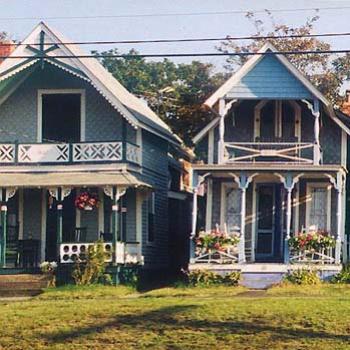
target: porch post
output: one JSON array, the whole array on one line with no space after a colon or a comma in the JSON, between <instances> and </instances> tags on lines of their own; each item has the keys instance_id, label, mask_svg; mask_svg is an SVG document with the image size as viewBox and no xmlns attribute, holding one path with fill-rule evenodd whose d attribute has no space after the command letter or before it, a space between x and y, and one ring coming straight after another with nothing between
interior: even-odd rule
<instances>
[{"instance_id":1,"label":"porch post","mask_svg":"<svg viewBox=\"0 0 350 350\"><path fill-rule=\"evenodd\" d=\"M193 240L196 234L197 223L198 207L198 194L200 187L208 176L211 174L207 173L202 176L198 176L195 172L193 175L193 195L192 216L192 222L190 238L189 254L190 262L195 258L195 245Z\"/></svg>"},{"instance_id":2,"label":"porch post","mask_svg":"<svg viewBox=\"0 0 350 350\"><path fill-rule=\"evenodd\" d=\"M284 240L284 263L287 264L290 262L289 240L291 236L291 227L292 207L292 192L296 184L299 180L299 178L304 174L300 174L294 177L293 177L291 173L288 173L284 175L278 174L280 173L275 173L275 175L279 177L285 188L287 192L287 196L286 219L286 234Z\"/></svg>"},{"instance_id":3,"label":"porch post","mask_svg":"<svg viewBox=\"0 0 350 350\"><path fill-rule=\"evenodd\" d=\"M7 238L7 203L5 200L1 205L1 226L2 230L1 235L2 246L1 253L1 267L6 267L6 252L7 246L6 242Z\"/></svg>"},{"instance_id":4,"label":"porch post","mask_svg":"<svg viewBox=\"0 0 350 350\"><path fill-rule=\"evenodd\" d=\"M190 263L195 257L195 245L193 240L196 234L197 219L198 201L198 190L196 186L193 191L193 196L192 215L192 225L191 229L189 253Z\"/></svg>"},{"instance_id":5,"label":"porch post","mask_svg":"<svg viewBox=\"0 0 350 350\"><path fill-rule=\"evenodd\" d=\"M119 210L118 201L119 201L118 190L116 186L114 186L112 192L113 190L112 207L112 243L114 251L113 258L113 264L117 264L117 249L116 249L118 238L119 240L118 233L118 229L119 223L118 218L119 220L118 214Z\"/></svg>"},{"instance_id":6,"label":"porch post","mask_svg":"<svg viewBox=\"0 0 350 350\"><path fill-rule=\"evenodd\" d=\"M248 176L244 173L242 173L238 176L234 174L231 174L241 190L241 201L240 224L240 230L239 253L239 263L245 263L246 261L245 246L245 232L246 210L246 191L249 185L253 179L257 174L255 173L249 176Z\"/></svg>"},{"instance_id":7,"label":"porch post","mask_svg":"<svg viewBox=\"0 0 350 350\"><path fill-rule=\"evenodd\" d=\"M342 172L338 172L335 179L332 175L326 174L326 175L330 180L331 184L332 183L337 194L337 206L336 217L337 221L336 230L336 237L335 258L335 262L336 264L340 264L341 260L341 254L342 232L342 203L343 205L342 197L342 193L343 195L345 181L344 180L344 175Z\"/></svg>"},{"instance_id":8,"label":"porch post","mask_svg":"<svg viewBox=\"0 0 350 350\"><path fill-rule=\"evenodd\" d=\"M314 125L314 165L319 165L321 161L320 143L319 139L320 127L320 111L319 100L315 99L313 104L312 113L315 116Z\"/></svg>"},{"instance_id":9,"label":"porch post","mask_svg":"<svg viewBox=\"0 0 350 350\"><path fill-rule=\"evenodd\" d=\"M57 196L56 198L58 202L57 203L57 237L56 241L57 249L57 258L59 262L60 260L60 249L62 242L63 221L63 203L62 192L62 188L57 188Z\"/></svg>"},{"instance_id":10,"label":"porch post","mask_svg":"<svg viewBox=\"0 0 350 350\"><path fill-rule=\"evenodd\" d=\"M16 192L16 188L0 188L0 192L1 214L1 222L0 245L0 266L2 267L6 267L6 259L7 237L7 204L8 200L14 196Z\"/></svg>"},{"instance_id":11,"label":"porch post","mask_svg":"<svg viewBox=\"0 0 350 350\"><path fill-rule=\"evenodd\" d=\"M219 130L219 134L218 153L218 163L221 164L224 162L225 147L224 143L225 125L224 119L225 109L225 100L220 98L219 103L219 113L220 117Z\"/></svg>"}]
</instances>

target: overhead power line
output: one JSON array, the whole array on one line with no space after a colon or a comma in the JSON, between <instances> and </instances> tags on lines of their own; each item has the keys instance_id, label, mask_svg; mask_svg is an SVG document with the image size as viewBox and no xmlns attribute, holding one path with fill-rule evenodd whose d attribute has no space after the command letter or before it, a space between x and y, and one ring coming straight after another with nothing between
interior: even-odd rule
<instances>
[{"instance_id":1,"label":"overhead power line","mask_svg":"<svg viewBox=\"0 0 350 350\"><path fill-rule=\"evenodd\" d=\"M47 59L54 58L59 59L72 58L70 59L79 58L147 58L177 57L199 57L222 56L250 56L259 55L263 56L286 55L303 55L318 54L316 55L325 54L341 54L350 53L350 49L340 49L338 50L316 50L294 51L280 51L274 52L270 51L264 52L220 52L198 53L180 53L148 54L103 54L93 55L89 54L83 55L61 55L43 56L39 55L35 56L26 56L22 55L8 56L0 56L0 59Z\"/></svg>"},{"instance_id":2,"label":"overhead power line","mask_svg":"<svg viewBox=\"0 0 350 350\"><path fill-rule=\"evenodd\" d=\"M123 44L137 44L160 43L196 42L224 41L254 40L290 39L305 38L328 37L333 37L350 36L350 32L328 32L330 33L310 34L302 34L280 35L264 35L256 36L252 35L248 36L236 36L214 37L194 38L172 39L156 39L134 40L111 40L107 41L105 40L85 41L63 42L49 42L50 45L100 45ZM33 46L39 46L41 43L15 43L16 46L28 45ZM0 43L0 46L10 46L14 45L14 43L9 42Z\"/></svg>"},{"instance_id":3,"label":"overhead power line","mask_svg":"<svg viewBox=\"0 0 350 350\"><path fill-rule=\"evenodd\" d=\"M99 15L77 16L56 16L38 17L34 16L30 17L0 17L0 21L10 21L33 20L67 20L96 19L131 18L159 17L198 16L222 15L226 15L252 13L264 13L269 12L273 13L294 12L317 11L322 11L343 10L350 9L350 6L336 6L334 7L320 7L298 8L267 9L249 10L240 10L218 11L190 12L166 13L155 13L133 14L107 15Z\"/></svg>"}]
</instances>

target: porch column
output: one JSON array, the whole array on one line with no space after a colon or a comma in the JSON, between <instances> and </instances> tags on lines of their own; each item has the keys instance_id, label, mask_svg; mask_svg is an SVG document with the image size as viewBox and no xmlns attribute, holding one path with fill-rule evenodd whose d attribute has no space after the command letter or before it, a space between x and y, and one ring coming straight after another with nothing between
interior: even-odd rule
<instances>
[{"instance_id":1,"label":"porch column","mask_svg":"<svg viewBox=\"0 0 350 350\"><path fill-rule=\"evenodd\" d=\"M118 226L119 228L119 201L122 196L126 193L127 188L125 187L114 186L112 187L108 186L104 188L104 193L112 198L112 243L114 251L113 257L112 261L115 266L118 262L117 255L117 242L121 240L119 233Z\"/></svg>"},{"instance_id":2,"label":"porch column","mask_svg":"<svg viewBox=\"0 0 350 350\"><path fill-rule=\"evenodd\" d=\"M191 228L190 241L189 253L190 263L195 257L195 245L193 240L196 234L197 223L198 205L198 195L200 187L202 186L205 180L210 174L211 173L206 173L205 175L201 176L197 176L197 174L194 174L193 179L193 195L192 216L192 224Z\"/></svg>"},{"instance_id":3,"label":"porch column","mask_svg":"<svg viewBox=\"0 0 350 350\"><path fill-rule=\"evenodd\" d=\"M48 189L50 195L56 199L57 201L57 231L56 244L57 260L59 263L60 259L60 248L62 243L63 227L63 202L64 198L68 196L71 192L71 188L69 187L56 187L58 188L54 188Z\"/></svg>"},{"instance_id":4,"label":"porch column","mask_svg":"<svg viewBox=\"0 0 350 350\"><path fill-rule=\"evenodd\" d=\"M329 178L331 183L332 183L337 194L337 201L336 222L337 222L336 229L336 239L335 258L335 262L336 264L340 264L341 260L341 254L342 232L342 213L343 207L342 209L343 202L342 197L344 189L344 175L340 172L338 172L335 178L329 175L327 175Z\"/></svg>"},{"instance_id":5,"label":"porch column","mask_svg":"<svg viewBox=\"0 0 350 350\"><path fill-rule=\"evenodd\" d=\"M1 227L0 248L0 263L1 267L5 268L6 266L6 260L7 238L7 203L9 198L13 197L16 191L16 189L5 188L1 188L0 191L1 213Z\"/></svg>"},{"instance_id":6,"label":"porch column","mask_svg":"<svg viewBox=\"0 0 350 350\"><path fill-rule=\"evenodd\" d=\"M219 112L220 118L219 129L219 133L218 152L218 163L221 164L224 162L225 148L224 140L225 128L225 124L224 120L225 114L225 100L220 98L219 103Z\"/></svg>"},{"instance_id":7,"label":"porch column","mask_svg":"<svg viewBox=\"0 0 350 350\"><path fill-rule=\"evenodd\" d=\"M7 238L7 202L3 202L1 205L1 241L2 245L1 250L1 267L6 267L6 252L7 246L6 242Z\"/></svg>"},{"instance_id":8,"label":"porch column","mask_svg":"<svg viewBox=\"0 0 350 350\"><path fill-rule=\"evenodd\" d=\"M319 100L315 99L313 103L313 107L311 110L315 118L314 123L314 158L313 156L314 161L314 165L319 165L321 161L320 140L319 142L320 126L320 111Z\"/></svg>"},{"instance_id":9,"label":"porch column","mask_svg":"<svg viewBox=\"0 0 350 350\"><path fill-rule=\"evenodd\" d=\"M234 174L231 174L241 190L241 202L240 225L240 230L239 253L239 263L245 263L246 261L245 246L245 231L246 209L246 189L247 191L249 185L253 179L257 174L255 173L249 176L248 176L244 173L242 173L238 176Z\"/></svg>"},{"instance_id":10,"label":"porch column","mask_svg":"<svg viewBox=\"0 0 350 350\"><path fill-rule=\"evenodd\" d=\"M292 192L295 186L295 185L299 180L299 178L304 174L300 174L294 177L293 178L292 174L288 173L284 175L278 174L276 172L275 176L276 174L281 180L287 192L286 218L286 234L284 240L284 264L288 264L290 259L289 248L289 240L291 236L291 228L292 208Z\"/></svg>"}]
</instances>

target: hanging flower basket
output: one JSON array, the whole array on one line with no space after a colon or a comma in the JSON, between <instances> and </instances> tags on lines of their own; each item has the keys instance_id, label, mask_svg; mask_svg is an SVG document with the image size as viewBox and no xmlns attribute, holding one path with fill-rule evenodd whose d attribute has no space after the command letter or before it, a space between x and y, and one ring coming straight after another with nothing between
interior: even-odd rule
<instances>
[{"instance_id":1,"label":"hanging flower basket","mask_svg":"<svg viewBox=\"0 0 350 350\"><path fill-rule=\"evenodd\" d=\"M99 202L98 196L95 194L90 193L86 191L81 193L76 197L75 202L75 206L80 210L93 210L94 208L98 208Z\"/></svg>"}]
</instances>

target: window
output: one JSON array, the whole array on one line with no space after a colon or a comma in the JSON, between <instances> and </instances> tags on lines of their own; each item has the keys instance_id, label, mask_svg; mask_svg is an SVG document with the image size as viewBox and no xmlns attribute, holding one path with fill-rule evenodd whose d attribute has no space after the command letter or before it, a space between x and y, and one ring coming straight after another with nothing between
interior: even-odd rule
<instances>
[{"instance_id":1,"label":"window","mask_svg":"<svg viewBox=\"0 0 350 350\"><path fill-rule=\"evenodd\" d=\"M85 137L85 94L84 90L75 89L69 90L60 89L56 90L38 90L38 142L77 142L84 141Z\"/></svg>"},{"instance_id":2,"label":"window","mask_svg":"<svg viewBox=\"0 0 350 350\"><path fill-rule=\"evenodd\" d=\"M154 242L155 238L155 224L154 220L155 216L155 194L156 193L152 192L147 201L147 241L150 243Z\"/></svg>"},{"instance_id":3,"label":"window","mask_svg":"<svg viewBox=\"0 0 350 350\"><path fill-rule=\"evenodd\" d=\"M296 142L300 137L300 106L294 101L283 101L279 100L273 101L262 100L255 106L255 121L254 132L256 141L267 142L274 142L278 141L291 142Z\"/></svg>"},{"instance_id":4,"label":"window","mask_svg":"<svg viewBox=\"0 0 350 350\"><path fill-rule=\"evenodd\" d=\"M330 231L330 224L331 186L328 184L308 184L307 189L306 225L306 229L310 229L310 226L315 226L317 229Z\"/></svg>"},{"instance_id":5,"label":"window","mask_svg":"<svg viewBox=\"0 0 350 350\"><path fill-rule=\"evenodd\" d=\"M230 233L236 232L241 226L241 190L232 184L223 183L221 192L222 191L221 195L222 197L223 209L221 213L221 226L223 229L226 225L227 232Z\"/></svg>"}]
</instances>

